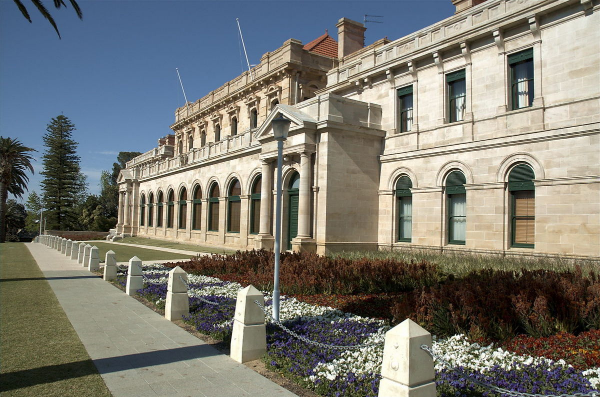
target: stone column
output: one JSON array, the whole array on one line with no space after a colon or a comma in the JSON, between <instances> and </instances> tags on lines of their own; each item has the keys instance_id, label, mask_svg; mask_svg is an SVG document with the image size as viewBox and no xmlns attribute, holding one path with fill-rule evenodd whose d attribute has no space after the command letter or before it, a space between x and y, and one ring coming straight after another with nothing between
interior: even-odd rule
<instances>
[{"instance_id":1,"label":"stone column","mask_svg":"<svg viewBox=\"0 0 600 397\"><path fill-rule=\"evenodd\" d=\"M310 237L310 207L311 193L310 184L312 177L312 172L311 155L304 152L301 155L301 164L300 169L301 173L300 177L299 196L298 232L298 237Z\"/></svg>"},{"instance_id":2,"label":"stone column","mask_svg":"<svg viewBox=\"0 0 600 397\"><path fill-rule=\"evenodd\" d=\"M270 162L263 160L262 163L261 186L261 195L260 214L259 233L255 240L255 249L273 249L274 245L274 238L270 232L271 220L271 209L272 187L273 169Z\"/></svg>"},{"instance_id":3,"label":"stone column","mask_svg":"<svg viewBox=\"0 0 600 397\"><path fill-rule=\"evenodd\" d=\"M123 210L124 212L123 203L123 195L120 191L119 194L118 213L118 224L121 225L123 224L124 215Z\"/></svg>"},{"instance_id":4,"label":"stone column","mask_svg":"<svg viewBox=\"0 0 600 397\"><path fill-rule=\"evenodd\" d=\"M127 189L124 196L124 225L126 226L130 226L131 221L130 206L129 204L130 200L130 194L129 189Z\"/></svg>"}]
</instances>

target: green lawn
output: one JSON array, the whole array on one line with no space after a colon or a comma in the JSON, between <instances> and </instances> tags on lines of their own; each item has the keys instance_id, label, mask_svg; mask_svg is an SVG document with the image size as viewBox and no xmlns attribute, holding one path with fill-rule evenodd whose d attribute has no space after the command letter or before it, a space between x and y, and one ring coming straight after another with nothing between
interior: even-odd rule
<instances>
[{"instance_id":1,"label":"green lawn","mask_svg":"<svg viewBox=\"0 0 600 397\"><path fill-rule=\"evenodd\" d=\"M115 251L117 262L124 262L129 261L132 257L136 256L143 261L164 260L168 261L173 260L189 259L190 255L181 254L162 251L139 247L135 247L124 245L120 245L96 241L91 241L87 244L98 247L99 251L99 257L102 262L105 258L105 254L110 250Z\"/></svg>"},{"instance_id":2,"label":"green lawn","mask_svg":"<svg viewBox=\"0 0 600 397\"><path fill-rule=\"evenodd\" d=\"M229 250L220 248L190 244L182 244L177 242L153 239L138 237L127 237L119 241L123 243L151 246L157 247L177 249L196 252L201 253L215 253L224 254L234 253L234 250Z\"/></svg>"},{"instance_id":3,"label":"green lawn","mask_svg":"<svg viewBox=\"0 0 600 397\"><path fill-rule=\"evenodd\" d=\"M0 395L5 396L29 396L33 397L60 396L111 396L110 392L103 381L40 269L26 247L23 243L2 243L0 247L0 325Z\"/></svg>"}]
</instances>

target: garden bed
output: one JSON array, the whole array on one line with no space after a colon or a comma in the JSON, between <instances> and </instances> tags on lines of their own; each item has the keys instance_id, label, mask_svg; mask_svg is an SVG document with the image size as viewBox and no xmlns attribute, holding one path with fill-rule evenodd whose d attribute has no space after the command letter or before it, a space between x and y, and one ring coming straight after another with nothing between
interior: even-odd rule
<instances>
[{"instance_id":1,"label":"garden bed","mask_svg":"<svg viewBox=\"0 0 600 397\"><path fill-rule=\"evenodd\" d=\"M498 386L536 393L586 393L599 386L600 360L596 319L598 307L598 280L594 273L584 275L578 271L536 273L527 271L499 273L495 271L469 274L459 277L442 272L434 265L426 263L356 263L342 262L347 268L338 269L339 263L292 254L282 256L282 284L296 294L282 299L280 316L283 323L295 332L312 340L344 346L381 343L388 326L400 321L393 313L404 312L429 329L447 330L432 348L454 367L462 368L472 378L495 382ZM267 367L322 395L377 396L382 353L382 344L356 350L331 350L299 341L272 324L267 325L268 350L263 360ZM241 287L251 283L264 291L271 291L272 270L270 254L260 251L227 257L219 255L178 264L189 272L191 314L183 321L201 332L229 344L236 293ZM486 302L483 290L476 290L482 301L465 299L469 285L477 286L474 280L490 284L494 279L506 289L507 299L516 297L525 302L531 292L532 299L526 317L520 316L516 304L512 315L500 319L508 325L514 319L516 325L502 327L502 332L490 330L498 328L499 320L488 321L482 313L491 318L497 314L488 306L487 312L477 308ZM460 380L460 375L438 362L435 369L439 395L469 394L481 395L485 390ZM164 306L165 287L148 284L139 293L159 307ZM166 282L167 272L176 264L144 266L144 274L156 282ZM454 286L463 298L459 309L453 310L453 295L448 297L445 314L439 312L445 301L437 299L447 293L447 286ZM549 339L516 336L524 331L539 332L540 321L545 321ZM308 277L320 271L328 275L320 279L336 280L336 286L344 290L346 294L335 294L335 289L316 277ZM418 297L423 301L417 308L428 308L427 301L438 305L438 313L415 310L410 306L418 302ZM562 312L557 304L541 306L537 297L546 296L570 309ZM587 309L577 311L574 319L569 302L579 302ZM461 323L458 319L469 319L464 313L477 313L476 322ZM552 343L570 342L569 349L552 349ZM532 378L530 387L523 383L523 375ZM571 333L560 333L560 327L569 326ZM270 294L266 292L266 308L270 309ZM474 339L485 342L486 346L474 343ZM511 289L511 279L519 289ZM363 315L348 314L338 308ZM218 302L216 307L203 301ZM384 310L394 302L393 310ZM375 282L382 275L389 278ZM429 295L437 298L424 301ZM506 312L508 306L499 305ZM466 332L457 332L458 327Z\"/></svg>"}]
</instances>

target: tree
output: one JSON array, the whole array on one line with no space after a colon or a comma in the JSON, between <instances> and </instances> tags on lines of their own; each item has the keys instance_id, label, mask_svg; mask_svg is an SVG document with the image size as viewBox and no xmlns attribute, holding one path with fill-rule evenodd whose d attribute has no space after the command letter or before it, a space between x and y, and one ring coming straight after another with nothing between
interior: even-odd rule
<instances>
[{"instance_id":1,"label":"tree","mask_svg":"<svg viewBox=\"0 0 600 397\"><path fill-rule=\"evenodd\" d=\"M13 199L7 200L5 221L6 227L6 241L19 241L18 233L25 227L26 211L24 206Z\"/></svg>"},{"instance_id":2,"label":"tree","mask_svg":"<svg viewBox=\"0 0 600 397\"><path fill-rule=\"evenodd\" d=\"M47 208L47 229L71 230L77 228L77 206L85 199L85 177L80 170L80 159L76 152L78 144L72 138L72 133L76 128L65 115L59 115L48 124L47 133L43 138L46 149L43 156L43 169L41 173L44 177L41 183L43 194L43 199Z\"/></svg>"},{"instance_id":3,"label":"tree","mask_svg":"<svg viewBox=\"0 0 600 397\"><path fill-rule=\"evenodd\" d=\"M60 39L61 37L60 33L56 24L53 18L46 8L40 0L31 0L34 5L38 10L49 22L52 25ZM26 8L20 0L13 0L21 12L24 17L32 24L32 20ZM79 19L82 19L82 12L78 4L75 0L69 0L74 9ZM54 0L54 4L57 9L60 9L62 5L66 8L65 0Z\"/></svg>"},{"instance_id":4,"label":"tree","mask_svg":"<svg viewBox=\"0 0 600 397\"><path fill-rule=\"evenodd\" d=\"M101 188L101 192L99 198L99 203L102 207L104 211L103 215L107 218L110 224L115 223L110 227L115 227L118 214L118 190L119 190L117 182L120 171L126 167L126 163L132 159L142 154L139 152L119 152L117 158L117 162L113 163L113 167L112 172L106 171L102 171L100 184Z\"/></svg>"},{"instance_id":5,"label":"tree","mask_svg":"<svg viewBox=\"0 0 600 397\"><path fill-rule=\"evenodd\" d=\"M41 212L43 208L43 203L41 197L33 190L28 196L25 206L27 210L27 216L25 222L25 228L28 232L33 233L39 232L40 228L40 220Z\"/></svg>"},{"instance_id":6,"label":"tree","mask_svg":"<svg viewBox=\"0 0 600 397\"><path fill-rule=\"evenodd\" d=\"M0 137L0 243L4 242L6 237L6 220L8 192L17 197L21 197L26 189L29 178L26 173L28 169L31 173L35 172L31 164L32 156L28 153L36 150L25 146L19 141L15 139Z\"/></svg>"}]
</instances>

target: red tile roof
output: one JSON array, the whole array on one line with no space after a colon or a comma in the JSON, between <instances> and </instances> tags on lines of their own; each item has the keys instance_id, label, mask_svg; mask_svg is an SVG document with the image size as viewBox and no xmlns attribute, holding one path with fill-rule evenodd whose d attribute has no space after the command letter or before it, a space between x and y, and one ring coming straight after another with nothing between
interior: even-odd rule
<instances>
[{"instance_id":1,"label":"red tile roof","mask_svg":"<svg viewBox=\"0 0 600 397\"><path fill-rule=\"evenodd\" d=\"M326 31L323 35L305 45L304 45L303 49L320 54L326 56L334 58L338 58L338 44Z\"/></svg>"}]
</instances>

